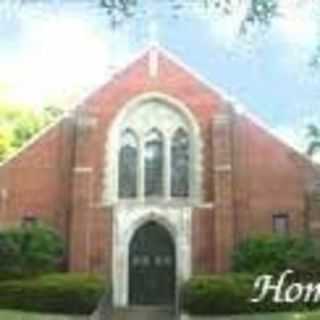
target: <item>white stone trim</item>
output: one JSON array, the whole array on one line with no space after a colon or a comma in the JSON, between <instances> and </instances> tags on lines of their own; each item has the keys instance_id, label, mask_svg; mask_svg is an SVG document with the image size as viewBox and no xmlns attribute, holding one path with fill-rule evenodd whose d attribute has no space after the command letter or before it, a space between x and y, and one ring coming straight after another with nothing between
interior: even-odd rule
<instances>
[{"instance_id":1,"label":"white stone trim","mask_svg":"<svg viewBox=\"0 0 320 320\"><path fill-rule=\"evenodd\" d=\"M7 213L7 208L8 196L8 190L6 188L2 188L4 189L1 189L0 198L0 225L3 218Z\"/></svg>"},{"instance_id":2,"label":"white stone trim","mask_svg":"<svg viewBox=\"0 0 320 320\"><path fill-rule=\"evenodd\" d=\"M74 172L77 173L91 173L93 170L93 168L89 167L77 167L73 168Z\"/></svg>"},{"instance_id":3,"label":"white stone trim","mask_svg":"<svg viewBox=\"0 0 320 320\"><path fill-rule=\"evenodd\" d=\"M181 118L185 120L185 127L190 134L190 178L190 195L189 200L195 204L201 203L202 195L202 138L200 132L200 128L197 122L188 107L179 100L160 92L150 92L135 97L126 103L117 116L107 134L106 155L106 167L104 177L104 183L103 202L107 205L112 205L118 202L118 154L120 142L120 134L126 119L130 116L144 104L150 101L159 101L164 105L181 114ZM143 169L140 173L138 180L139 201L144 201L143 188L144 179L143 179ZM135 128L135 132L139 137L140 145L139 147L141 156L143 149L142 145L144 133L142 128ZM172 131L164 132L165 136L165 140L171 138ZM171 200L164 197L164 200ZM141 166L141 158L140 160L140 168ZM168 195L168 191L164 192Z\"/></svg>"},{"instance_id":4,"label":"white stone trim","mask_svg":"<svg viewBox=\"0 0 320 320\"><path fill-rule=\"evenodd\" d=\"M1 194L0 192L1 198L1 200L6 200L8 197L8 190L6 188L2 188L4 189L1 189Z\"/></svg>"},{"instance_id":5,"label":"white stone trim","mask_svg":"<svg viewBox=\"0 0 320 320\"><path fill-rule=\"evenodd\" d=\"M320 222L316 221L314 221L310 223L311 229L314 230L320 230Z\"/></svg>"},{"instance_id":6,"label":"white stone trim","mask_svg":"<svg viewBox=\"0 0 320 320\"><path fill-rule=\"evenodd\" d=\"M151 78L155 78L158 76L159 66L159 50L158 52L157 48L151 48L149 52L149 75Z\"/></svg>"},{"instance_id":7,"label":"white stone trim","mask_svg":"<svg viewBox=\"0 0 320 320\"><path fill-rule=\"evenodd\" d=\"M225 164L227 165L219 165L214 167L215 172L228 172L232 171L232 166L229 164Z\"/></svg>"},{"instance_id":8,"label":"white stone trim","mask_svg":"<svg viewBox=\"0 0 320 320\"><path fill-rule=\"evenodd\" d=\"M154 221L160 224L169 231L174 241L176 254L176 282L177 289L185 280L189 279L192 273L192 209L188 207L172 208L164 206L153 206L139 205L133 206L119 205L114 208L113 231L113 272L112 276L113 288L113 304L117 307L124 307L128 306L129 298L129 252L130 242L136 231L147 222Z\"/></svg>"},{"instance_id":9,"label":"white stone trim","mask_svg":"<svg viewBox=\"0 0 320 320\"><path fill-rule=\"evenodd\" d=\"M221 126L226 125L230 123L230 116L225 114L219 115L220 114L216 115L215 115L213 119L214 125Z\"/></svg>"},{"instance_id":10,"label":"white stone trim","mask_svg":"<svg viewBox=\"0 0 320 320\"><path fill-rule=\"evenodd\" d=\"M95 116L88 114L80 114L82 115L78 116L77 123L78 128L81 130L91 129L95 128L98 124L98 120Z\"/></svg>"}]
</instances>

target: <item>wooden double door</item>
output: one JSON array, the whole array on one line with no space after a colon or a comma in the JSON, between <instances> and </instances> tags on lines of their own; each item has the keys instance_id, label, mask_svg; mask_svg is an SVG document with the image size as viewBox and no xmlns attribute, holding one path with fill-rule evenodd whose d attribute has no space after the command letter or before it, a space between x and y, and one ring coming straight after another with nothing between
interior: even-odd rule
<instances>
[{"instance_id":1,"label":"wooden double door","mask_svg":"<svg viewBox=\"0 0 320 320\"><path fill-rule=\"evenodd\" d=\"M167 230L156 222L149 222L141 227L135 234L130 244L129 265L129 300L131 305L173 305L175 297L176 268L175 253L175 247L173 239Z\"/></svg>"}]
</instances>

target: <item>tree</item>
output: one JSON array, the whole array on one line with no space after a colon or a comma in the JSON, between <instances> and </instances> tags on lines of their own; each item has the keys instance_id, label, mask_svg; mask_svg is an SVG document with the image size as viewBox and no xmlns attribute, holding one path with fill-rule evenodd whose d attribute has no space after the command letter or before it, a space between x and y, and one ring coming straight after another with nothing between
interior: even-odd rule
<instances>
[{"instance_id":1,"label":"tree","mask_svg":"<svg viewBox=\"0 0 320 320\"><path fill-rule=\"evenodd\" d=\"M48 106L41 110L35 110L27 106L15 105L9 103L3 102L0 105L0 162L6 159L11 154L20 148L40 130L52 122L60 115L63 113L63 109L55 106Z\"/></svg>"},{"instance_id":2,"label":"tree","mask_svg":"<svg viewBox=\"0 0 320 320\"><path fill-rule=\"evenodd\" d=\"M10 153L11 149L11 145L13 140L12 133L10 129L1 127L0 130L0 162Z\"/></svg>"},{"instance_id":3,"label":"tree","mask_svg":"<svg viewBox=\"0 0 320 320\"><path fill-rule=\"evenodd\" d=\"M47 105L49 106L45 106L43 111L44 115L44 117L46 120L46 121L50 122L63 114L64 110L63 108L53 105Z\"/></svg>"},{"instance_id":4,"label":"tree","mask_svg":"<svg viewBox=\"0 0 320 320\"><path fill-rule=\"evenodd\" d=\"M308 145L307 154L312 157L320 151L320 129L317 125L313 124L309 124L307 128L307 137L309 141Z\"/></svg>"},{"instance_id":5,"label":"tree","mask_svg":"<svg viewBox=\"0 0 320 320\"><path fill-rule=\"evenodd\" d=\"M174 17L182 17L191 8L198 6L205 9L209 12L221 14L223 16L229 16L235 13L243 5L246 9L246 14L244 15L239 27L239 36L244 35L252 28L261 27L266 30L272 23L275 18L281 18L290 15L290 9L286 10L283 6L280 5L281 0L163 0L160 4L166 4L165 9L165 14ZM160 6L156 6L161 2L154 0L155 1L137 0L99 0L95 1L91 0L92 4L101 8L110 22L111 26L116 28L128 19L140 16L147 15L151 8L155 15L164 13ZM11 0L13 8L21 7L21 5L40 2L57 4L56 0ZM320 66L320 36L319 38L319 47L315 51L310 58L310 65L315 68ZM292 0L292 3L298 7L306 3L307 1ZM90 4L90 0L73 0L80 3L86 1ZM320 1L319 3L319 12L320 10ZM71 0L65 0L66 2ZM20 6L17 6L19 2Z\"/></svg>"},{"instance_id":6,"label":"tree","mask_svg":"<svg viewBox=\"0 0 320 320\"><path fill-rule=\"evenodd\" d=\"M239 5L247 4L248 9L247 14L244 18L244 24L249 23L257 23L268 25L275 16L279 15L279 0L190 0L164 0L170 5L166 7L171 11L167 13L176 17L183 14L184 10L187 10L190 5L194 5L219 12L225 15L229 15L238 9ZM139 9L146 4L150 6L150 2L143 0L100 0L96 2L99 7L105 10L107 16L111 18L111 22L115 26L123 20L134 16L138 14L146 14L146 10L142 11ZM12 7L16 8L26 4L43 2L44 3L57 3L53 0L12 0ZM85 0L78 0L79 3ZM92 3L96 3L93 0Z\"/></svg>"}]
</instances>

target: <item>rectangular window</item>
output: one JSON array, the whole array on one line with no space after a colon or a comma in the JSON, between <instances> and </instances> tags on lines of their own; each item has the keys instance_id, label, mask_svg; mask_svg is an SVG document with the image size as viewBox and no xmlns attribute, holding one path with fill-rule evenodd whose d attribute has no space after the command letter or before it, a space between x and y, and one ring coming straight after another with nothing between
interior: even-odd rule
<instances>
[{"instance_id":1,"label":"rectangular window","mask_svg":"<svg viewBox=\"0 0 320 320\"><path fill-rule=\"evenodd\" d=\"M273 215L273 232L277 234L283 235L287 235L289 232L289 219L288 214L281 213L283 214L277 214Z\"/></svg>"}]
</instances>

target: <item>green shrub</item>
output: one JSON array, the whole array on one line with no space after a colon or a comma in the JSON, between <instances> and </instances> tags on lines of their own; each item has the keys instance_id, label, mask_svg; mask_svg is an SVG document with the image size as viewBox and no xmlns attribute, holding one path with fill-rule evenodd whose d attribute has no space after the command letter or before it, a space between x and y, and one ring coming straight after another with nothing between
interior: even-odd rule
<instances>
[{"instance_id":1,"label":"green shrub","mask_svg":"<svg viewBox=\"0 0 320 320\"><path fill-rule=\"evenodd\" d=\"M262 302L256 303L251 303L250 299L256 297L258 293L254 291L254 286L255 276L244 274L227 274L225 275L201 276L195 277L188 281L182 288L181 297L182 309L191 314L202 315L244 314L261 312L298 311L319 307L319 304L309 305L304 305L301 303L290 304L286 303L277 304L272 301L273 293L266 297Z\"/></svg>"},{"instance_id":2,"label":"green shrub","mask_svg":"<svg viewBox=\"0 0 320 320\"><path fill-rule=\"evenodd\" d=\"M26 226L17 227L7 230L2 230L0 233L0 279L17 278L31 276L38 274L56 271L64 255L64 243L60 236L52 229L39 223Z\"/></svg>"},{"instance_id":3,"label":"green shrub","mask_svg":"<svg viewBox=\"0 0 320 320\"><path fill-rule=\"evenodd\" d=\"M223 276L216 275L212 276L203 276L195 277L189 281L183 286L182 293L182 303L183 309L192 314L227 314L250 313L250 306L246 301L250 296L252 288L252 280L250 276L244 275L233 275Z\"/></svg>"},{"instance_id":4,"label":"green shrub","mask_svg":"<svg viewBox=\"0 0 320 320\"><path fill-rule=\"evenodd\" d=\"M187 282L182 289L182 305L185 310L192 314L235 314L259 312L294 311L299 311L309 309L319 308L319 303L273 303L274 292L271 291L263 301L255 304L250 302L251 298L255 297L259 293L254 291L254 283L257 276L266 274L274 275L273 284L278 281L281 274L288 269L294 270L294 274L289 277L284 285L283 289L285 290L287 286L297 281L304 283L310 282L315 284L319 283L320 277L320 255L319 244L314 240L296 237L272 236L260 236L246 240L240 244L233 254L233 270L238 273L231 274L196 277Z\"/></svg>"},{"instance_id":5,"label":"green shrub","mask_svg":"<svg viewBox=\"0 0 320 320\"><path fill-rule=\"evenodd\" d=\"M95 275L81 274L54 274L46 275L32 279L14 280L0 282L0 309L14 309L28 311L51 313L76 314L90 314L97 306L99 300L106 288L105 281L100 277Z\"/></svg>"},{"instance_id":6,"label":"green shrub","mask_svg":"<svg viewBox=\"0 0 320 320\"><path fill-rule=\"evenodd\" d=\"M294 269L296 276L300 279L307 278L320 279L320 255L319 244L313 240L296 237L272 236L260 236L243 241L235 251L233 257L233 270L236 272L243 272L255 274L278 274L288 269Z\"/></svg>"}]
</instances>

